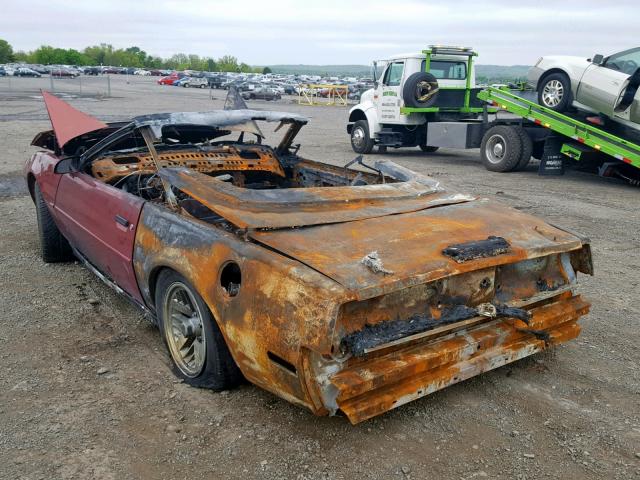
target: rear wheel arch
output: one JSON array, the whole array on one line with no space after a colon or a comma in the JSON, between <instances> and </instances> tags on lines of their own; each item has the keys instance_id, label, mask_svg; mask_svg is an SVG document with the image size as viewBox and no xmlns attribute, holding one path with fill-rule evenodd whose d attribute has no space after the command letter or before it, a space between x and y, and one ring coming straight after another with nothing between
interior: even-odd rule
<instances>
[{"instance_id":1,"label":"rear wheel arch","mask_svg":"<svg viewBox=\"0 0 640 480\"><path fill-rule=\"evenodd\" d=\"M158 280L160 274L163 270L167 269L174 270L169 267L164 265L158 265L151 270L148 276L147 281L148 288L149 292L149 300L152 305L148 305L153 308L154 312L156 309L155 302L155 298Z\"/></svg>"},{"instance_id":2,"label":"rear wheel arch","mask_svg":"<svg viewBox=\"0 0 640 480\"><path fill-rule=\"evenodd\" d=\"M147 282L148 286L150 301L153 303L150 305L154 310L157 317L158 314L155 303L157 290L159 283L159 281L163 274L167 274L169 271L175 273L183 277L190 282L194 289L200 296L207 306L214 320L220 329L219 315L215 308L211 307L204 296L193 283L187 274L179 268L169 265L161 264L154 267L153 268L148 276Z\"/></svg>"}]
</instances>

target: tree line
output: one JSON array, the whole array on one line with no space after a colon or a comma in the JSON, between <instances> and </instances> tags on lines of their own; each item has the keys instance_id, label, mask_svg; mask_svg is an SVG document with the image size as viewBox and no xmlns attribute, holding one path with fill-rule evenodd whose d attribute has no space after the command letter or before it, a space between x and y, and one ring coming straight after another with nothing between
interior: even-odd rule
<instances>
[{"instance_id":1,"label":"tree line","mask_svg":"<svg viewBox=\"0 0 640 480\"><path fill-rule=\"evenodd\" d=\"M43 45L30 52L14 51L11 45L5 40L0 39L0 63L19 62L47 65L55 65L96 66L101 65L144 68L151 69L191 70L206 71L235 72L251 73L252 72L263 73L263 68L255 68L245 63L240 63L236 57L229 55L225 55L217 59L191 54L177 53L168 58L150 55L136 46L117 49L106 43L87 47L82 50L57 48L47 45Z\"/></svg>"}]
</instances>

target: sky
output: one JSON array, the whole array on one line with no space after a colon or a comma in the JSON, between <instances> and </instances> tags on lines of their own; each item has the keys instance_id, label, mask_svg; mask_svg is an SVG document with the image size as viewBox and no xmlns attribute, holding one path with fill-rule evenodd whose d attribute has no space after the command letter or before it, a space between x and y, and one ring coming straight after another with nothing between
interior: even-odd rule
<instances>
[{"instance_id":1,"label":"sky","mask_svg":"<svg viewBox=\"0 0 640 480\"><path fill-rule=\"evenodd\" d=\"M430 44L473 46L479 53L478 64L531 65L542 55L561 54L589 57L596 53L608 54L640 45L637 28L640 11L640 1L580 0L534 0L529 2L452 0L448 1L380 0L353 1L223 0L98 0L82 1L60 0L4 0L0 17L0 38L7 40L17 50L33 50L44 43L56 47L81 49L87 46L108 42L118 49L136 45L150 54L168 57L175 53L190 53L217 58L226 54L235 55L240 61L253 65L296 64L366 64L393 54L420 51Z\"/></svg>"}]
</instances>

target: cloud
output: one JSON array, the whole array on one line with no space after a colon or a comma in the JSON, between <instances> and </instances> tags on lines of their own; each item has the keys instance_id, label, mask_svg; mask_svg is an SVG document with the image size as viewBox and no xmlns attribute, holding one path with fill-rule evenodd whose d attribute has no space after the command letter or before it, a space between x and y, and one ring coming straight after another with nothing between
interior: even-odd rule
<instances>
[{"instance_id":1,"label":"cloud","mask_svg":"<svg viewBox=\"0 0 640 480\"><path fill-rule=\"evenodd\" d=\"M138 46L149 53L165 57L180 52L216 57L231 54L248 63L256 65L304 63L309 64L367 64L373 59L401 52L418 51L432 43L472 46L480 53L479 63L488 64L532 64L540 55L565 54L589 56L597 52L605 54L637 46L636 21L640 12L640 3L633 1L606 2L589 0L539 1L534 4L518 5L511 1L490 0L481 2L469 0L446 1L376 0L361 2L326 0L319 2L300 2L289 0L256 1L154 0L120 0L84 2L61 0L32 0L28 2L8 2L0 19L0 34L18 50L32 50L43 44L77 49L105 42L118 47Z\"/></svg>"}]
</instances>

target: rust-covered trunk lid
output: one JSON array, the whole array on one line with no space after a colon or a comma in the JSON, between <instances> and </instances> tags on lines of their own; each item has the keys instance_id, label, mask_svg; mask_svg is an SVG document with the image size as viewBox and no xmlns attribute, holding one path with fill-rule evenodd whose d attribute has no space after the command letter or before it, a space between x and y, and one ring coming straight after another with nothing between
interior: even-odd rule
<instances>
[{"instance_id":1,"label":"rust-covered trunk lid","mask_svg":"<svg viewBox=\"0 0 640 480\"><path fill-rule=\"evenodd\" d=\"M440 206L423 210L354 221L293 229L257 230L249 232L252 238L324 274L357 294L358 298L366 298L386 293L393 290L455 274L581 248L582 244L578 238L527 214L485 199L463 203ZM484 240L490 237L503 237L510 245L506 252L461 262L443 254L443 250L452 245ZM363 258L375 251L386 272L377 272L363 263Z\"/></svg>"}]
</instances>

